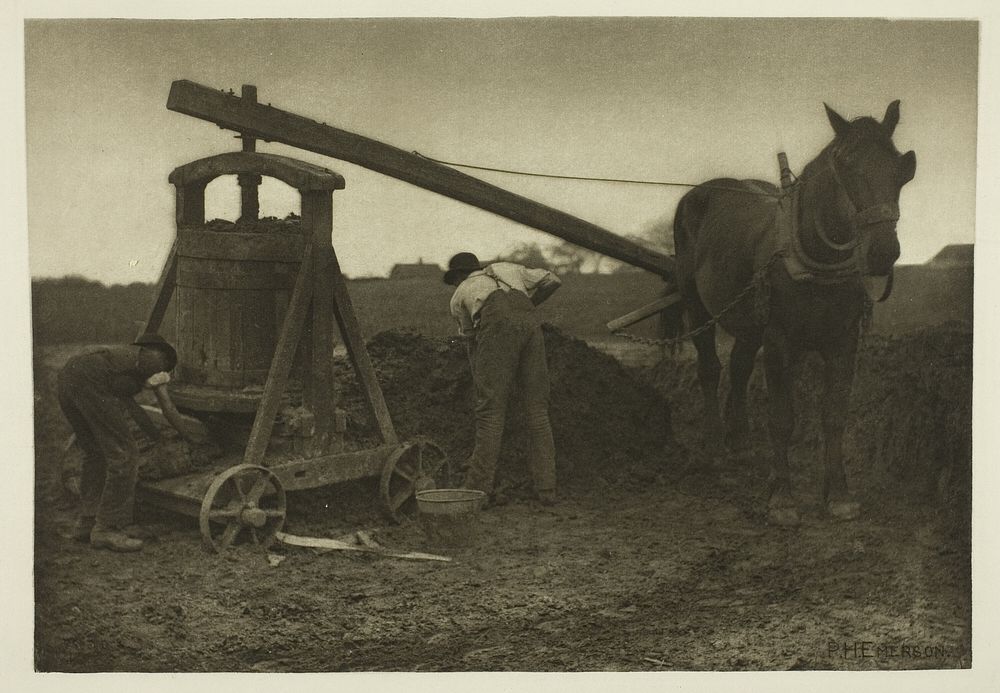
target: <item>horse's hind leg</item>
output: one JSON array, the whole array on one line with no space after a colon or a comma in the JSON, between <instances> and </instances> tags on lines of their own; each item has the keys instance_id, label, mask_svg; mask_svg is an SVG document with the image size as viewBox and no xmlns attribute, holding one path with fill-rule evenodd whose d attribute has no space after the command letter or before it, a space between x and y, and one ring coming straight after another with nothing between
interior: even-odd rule
<instances>
[{"instance_id":1,"label":"horse's hind leg","mask_svg":"<svg viewBox=\"0 0 1000 693\"><path fill-rule=\"evenodd\" d=\"M714 457L723 451L723 433L722 422L719 415L718 388L721 371L721 364L717 354L715 325L712 326L692 337L698 356L698 377L703 397L703 442L706 452ZM695 328L708 322L712 318L696 296L688 302L691 323Z\"/></svg>"},{"instance_id":2,"label":"horse's hind leg","mask_svg":"<svg viewBox=\"0 0 1000 693\"><path fill-rule=\"evenodd\" d=\"M793 526L799 524L799 514L792 496L788 449L795 422L793 406L793 381L791 369L795 359L795 354L783 333L775 329L767 329L764 340L764 363L768 394L769 425L773 454L769 483L768 518L771 523L786 526Z\"/></svg>"},{"instance_id":3,"label":"horse's hind leg","mask_svg":"<svg viewBox=\"0 0 1000 693\"><path fill-rule=\"evenodd\" d=\"M761 338L756 336L744 337L737 338L730 355L730 388L727 398L725 415L726 431L725 438L727 447L734 451L743 450L748 445L749 427L746 406L747 385L754 368L755 357L761 346Z\"/></svg>"},{"instance_id":4,"label":"horse's hind leg","mask_svg":"<svg viewBox=\"0 0 1000 693\"><path fill-rule=\"evenodd\" d=\"M843 459L842 442L854 375L857 335L853 332L849 337L823 351L825 391L822 413L825 449L824 455L825 471L823 490L823 499L829 514L838 519L855 519L860 513L860 504L849 496Z\"/></svg>"}]
</instances>

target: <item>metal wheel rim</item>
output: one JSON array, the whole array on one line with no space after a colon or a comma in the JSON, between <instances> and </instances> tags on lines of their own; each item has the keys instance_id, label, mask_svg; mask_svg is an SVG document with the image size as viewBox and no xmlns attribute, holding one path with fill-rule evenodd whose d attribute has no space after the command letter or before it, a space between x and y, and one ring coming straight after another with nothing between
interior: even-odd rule
<instances>
[{"instance_id":1,"label":"metal wheel rim","mask_svg":"<svg viewBox=\"0 0 1000 693\"><path fill-rule=\"evenodd\" d=\"M215 477L204 495L199 516L199 523L203 540L208 550L221 553L231 547L241 535L247 534L252 542L265 548L273 542L275 535L283 526L286 514L286 497L284 489L276 476L267 468L255 465L242 464L228 468ZM247 521L248 515L263 520L263 524L258 526ZM225 526L216 538L213 534L213 528ZM252 481L240 481L241 477ZM216 505L221 500L224 504Z\"/></svg>"},{"instance_id":2,"label":"metal wheel rim","mask_svg":"<svg viewBox=\"0 0 1000 693\"><path fill-rule=\"evenodd\" d=\"M401 508L414 494L418 480L422 478L429 478L433 480L442 469L446 469L447 456L439 446L428 440L417 440L406 444L391 453L384 466L380 481L380 497L384 507L393 520L399 521Z\"/></svg>"}]
</instances>

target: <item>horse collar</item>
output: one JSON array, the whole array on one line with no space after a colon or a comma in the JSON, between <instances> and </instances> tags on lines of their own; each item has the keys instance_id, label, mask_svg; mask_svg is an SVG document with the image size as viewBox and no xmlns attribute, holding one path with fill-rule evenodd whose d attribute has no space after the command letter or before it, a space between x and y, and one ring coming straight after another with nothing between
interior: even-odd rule
<instances>
[{"instance_id":1,"label":"horse collar","mask_svg":"<svg viewBox=\"0 0 1000 693\"><path fill-rule=\"evenodd\" d=\"M821 283L841 283L860 274L855 252L842 262L830 263L816 260L807 253L801 242L799 219L800 215L802 184L798 183L786 189L784 196L779 201L777 212L779 216L778 227L781 231L783 252L786 269L794 281L811 281Z\"/></svg>"}]
</instances>

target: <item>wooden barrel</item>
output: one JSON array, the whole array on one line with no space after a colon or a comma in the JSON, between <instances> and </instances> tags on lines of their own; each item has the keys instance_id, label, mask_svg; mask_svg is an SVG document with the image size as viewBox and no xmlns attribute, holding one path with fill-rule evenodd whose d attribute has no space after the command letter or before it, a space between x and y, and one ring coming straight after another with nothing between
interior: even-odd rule
<instances>
[{"instance_id":1,"label":"wooden barrel","mask_svg":"<svg viewBox=\"0 0 1000 693\"><path fill-rule=\"evenodd\" d=\"M306 239L299 233L248 233L208 230L203 227L178 228L177 241L177 380L188 385L224 393L261 389L266 379L299 268ZM297 357L289 384L300 382L301 366Z\"/></svg>"}]
</instances>

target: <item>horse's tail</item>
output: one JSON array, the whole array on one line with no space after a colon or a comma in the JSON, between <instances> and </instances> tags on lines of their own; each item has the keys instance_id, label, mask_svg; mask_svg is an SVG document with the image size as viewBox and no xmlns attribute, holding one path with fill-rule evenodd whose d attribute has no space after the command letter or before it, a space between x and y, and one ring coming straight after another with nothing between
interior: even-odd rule
<instances>
[{"instance_id":1,"label":"horse's tail","mask_svg":"<svg viewBox=\"0 0 1000 693\"><path fill-rule=\"evenodd\" d=\"M679 291L682 297L681 301L661 311L658 322L658 331L660 339L676 339L685 332L686 304L693 289L693 274L694 252L698 228L705 204L704 189L694 188L683 196L677 206L673 222L673 235L676 261L675 272L675 286L668 286L663 294ZM676 343L671 349L672 354L676 352Z\"/></svg>"},{"instance_id":2,"label":"horse's tail","mask_svg":"<svg viewBox=\"0 0 1000 693\"><path fill-rule=\"evenodd\" d=\"M659 313L657 327L658 338L662 340L676 340L684 331L684 309L683 302L678 302L664 309ZM669 353L676 353L678 345L675 341L669 344ZM664 295L678 291L675 287L667 286L664 290Z\"/></svg>"}]
</instances>

